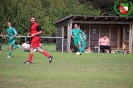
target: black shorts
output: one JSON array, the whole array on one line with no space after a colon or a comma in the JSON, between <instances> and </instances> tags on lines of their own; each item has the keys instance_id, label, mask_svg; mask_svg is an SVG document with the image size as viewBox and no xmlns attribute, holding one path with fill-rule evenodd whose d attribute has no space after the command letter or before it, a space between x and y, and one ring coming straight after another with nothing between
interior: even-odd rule
<instances>
[{"instance_id":1,"label":"black shorts","mask_svg":"<svg viewBox=\"0 0 133 88\"><path fill-rule=\"evenodd\" d=\"M1 46L2 42L0 39L0 44Z\"/></svg>"},{"instance_id":2,"label":"black shorts","mask_svg":"<svg viewBox=\"0 0 133 88\"><path fill-rule=\"evenodd\" d=\"M2 38L0 36L0 46L2 43Z\"/></svg>"}]
</instances>

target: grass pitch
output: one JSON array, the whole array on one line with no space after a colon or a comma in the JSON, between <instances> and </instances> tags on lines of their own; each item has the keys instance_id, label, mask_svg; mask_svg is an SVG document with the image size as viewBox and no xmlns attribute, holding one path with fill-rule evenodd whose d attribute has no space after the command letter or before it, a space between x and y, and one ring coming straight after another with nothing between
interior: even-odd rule
<instances>
[{"instance_id":1,"label":"grass pitch","mask_svg":"<svg viewBox=\"0 0 133 88\"><path fill-rule=\"evenodd\" d=\"M50 47L54 45L44 45L47 46L43 48L46 48L54 57L53 61L50 65L48 62L48 59L38 52L34 53L33 60L33 64L29 65L24 64L23 62L27 60L28 56L29 53L23 52L19 50L14 50L12 59L6 59L8 48L7 50L7 45L2 46L2 51L0 54L0 88L133 88L133 54L126 54L128 55L120 54L93 54L95 53L88 54L84 54L81 56L77 56L73 53L60 53L54 52L55 46L54 49L48 50L49 46Z\"/></svg>"}]
</instances>

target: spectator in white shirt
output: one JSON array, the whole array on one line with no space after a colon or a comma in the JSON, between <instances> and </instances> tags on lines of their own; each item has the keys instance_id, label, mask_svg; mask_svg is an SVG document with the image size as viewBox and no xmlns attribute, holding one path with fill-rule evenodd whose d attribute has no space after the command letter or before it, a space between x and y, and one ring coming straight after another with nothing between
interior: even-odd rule
<instances>
[{"instance_id":1,"label":"spectator in white shirt","mask_svg":"<svg viewBox=\"0 0 133 88\"><path fill-rule=\"evenodd\" d=\"M26 40L26 42L22 44L22 50L25 52L29 52L30 50L30 45L28 40Z\"/></svg>"}]
</instances>

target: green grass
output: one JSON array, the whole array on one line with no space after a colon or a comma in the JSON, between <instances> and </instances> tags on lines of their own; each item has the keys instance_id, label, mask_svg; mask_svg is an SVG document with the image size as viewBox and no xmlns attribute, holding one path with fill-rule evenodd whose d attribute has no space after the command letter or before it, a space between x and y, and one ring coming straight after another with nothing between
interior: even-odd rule
<instances>
[{"instance_id":1,"label":"green grass","mask_svg":"<svg viewBox=\"0 0 133 88\"><path fill-rule=\"evenodd\" d=\"M9 59L6 58L8 49L7 50L7 45L5 45L1 48L4 50L0 53L0 88L133 88L133 54L126 54L128 55L120 54L93 54L95 53L88 54L84 54L81 56L77 56L73 53L63 53L51 52L55 50L55 45L50 44L52 45L45 45L45 49L51 48L51 50L47 50L54 56L53 62L50 64L48 63L48 59L41 54L36 52L34 55L33 60L33 64L29 65L25 65L23 62L27 60L28 56L29 53L22 52L19 50L14 50L13 54L13 58Z\"/></svg>"}]
</instances>

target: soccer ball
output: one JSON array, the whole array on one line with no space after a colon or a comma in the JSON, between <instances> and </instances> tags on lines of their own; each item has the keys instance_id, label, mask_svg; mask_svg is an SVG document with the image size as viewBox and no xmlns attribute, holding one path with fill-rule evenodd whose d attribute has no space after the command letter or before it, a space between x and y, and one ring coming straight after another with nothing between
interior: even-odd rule
<instances>
[{"instance_id":1,"label":"soccer ball","mask_svg":"<svg viewBox=\"0 0 133 88\"><path fill-rule=\"evenodd\" d=\"M80 55L80 52L76 52L76 55Z\"/></svg>"}]
</instances>

